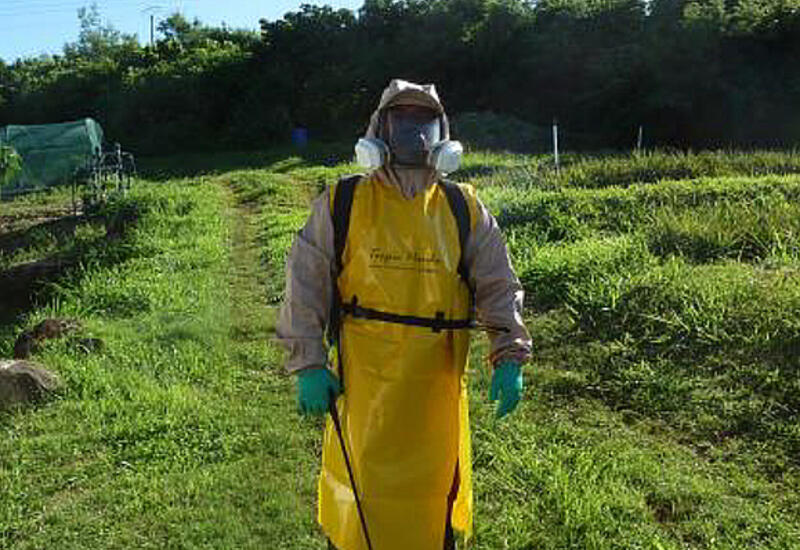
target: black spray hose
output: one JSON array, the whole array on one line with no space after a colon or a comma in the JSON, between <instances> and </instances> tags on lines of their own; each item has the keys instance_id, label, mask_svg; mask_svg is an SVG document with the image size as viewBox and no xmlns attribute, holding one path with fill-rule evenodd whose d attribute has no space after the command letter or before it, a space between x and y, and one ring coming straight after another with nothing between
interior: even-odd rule
<instances>
[{"instance_id":1,"label":"black spray hose","mask_svg":"<svg viewBox=\"0 0 800 550\"><path fill-rule=\"evenodd\" d=\"M354 476L346 449L341 428L340 421L336 405L336 396L332 390L329 395L329 410L338 436L348 473L355 500L365 539L369 550L374 550L368 532L367 525L356 486Z\"/></svg>"}]
</instances>

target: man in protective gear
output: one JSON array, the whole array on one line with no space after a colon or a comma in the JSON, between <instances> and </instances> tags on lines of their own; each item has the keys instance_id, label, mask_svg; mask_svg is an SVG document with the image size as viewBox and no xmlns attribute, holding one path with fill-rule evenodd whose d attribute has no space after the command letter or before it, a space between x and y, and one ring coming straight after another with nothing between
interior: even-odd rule
<instances>
[{"instance_id":1,"label":"man in protective gear","mask_svg":"<svg viewBox=\"0 0 800 550\"><path fill-rule=\"evenodd\" d=\"M498 417L514 410L522 392L521 367L530 357L531 341L522 319L523 291L513 271L500 230L471 187L446 181L443 175L457 168L462 146L449 139L448 120L434 87L394 79L384 92L365 135L355 147L359 163L369 170L367 175L342 179L314 201L307 223L297 235L288 259L286 292L277 334L288 351L287 371L298 374L298 407L305 414L325 414L334 398L342 432L339 440L330 416L325 430L321 471L318 482L318 519L333 548L341 550L435 550L455 548L454 530L469 539L472 529L472 479L466 371L470 329L483 328L489 330L493 373L489 399L499 400ZM345 455L349 458L353 479L348 472Z\"/></svg>"}]
</instances>

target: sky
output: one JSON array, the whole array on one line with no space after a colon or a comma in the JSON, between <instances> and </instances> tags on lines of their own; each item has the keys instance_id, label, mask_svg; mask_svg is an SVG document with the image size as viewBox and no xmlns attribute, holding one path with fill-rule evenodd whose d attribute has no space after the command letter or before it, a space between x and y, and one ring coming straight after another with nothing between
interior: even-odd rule
<instances>
[{"instance_id":1,"label":"sky","mask_svg":"<svg viewBox=\"0 0 800 550\"><path fill-rule=\"evenodd\" d=\"M141 44L150 40L150 15L154 15L156 27L160 20L179 10L189 20L199 19L202 23L212 26L220 26L223 22L230 28L259 30L258 19L278 20L287 12L298 10L301 4L329 5L335 8L346 8L354 11L361 7L363 0L330 0L326 1L304 0L297 1L279 0L96 0L104 24L109 23L115 28L127 34L137 35ZM0 59L9 64L18 58L61 53L63 45L77 40L79 30L78 9L92 5L92 0L0 0Z\"/></svg>"}]
</instances>

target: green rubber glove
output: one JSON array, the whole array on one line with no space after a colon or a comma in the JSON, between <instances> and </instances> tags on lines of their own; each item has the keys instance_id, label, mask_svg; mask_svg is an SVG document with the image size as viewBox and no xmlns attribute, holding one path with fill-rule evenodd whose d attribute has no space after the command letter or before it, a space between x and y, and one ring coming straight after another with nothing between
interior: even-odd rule
<instances>
[{"instance_id":1,"label":"green rubber glove","mask_svg":"<svg viewBox=\"0 0 800 550\"><path fill-rule=\"evenodd\" d=\"M517 361L509 360L503 360L495 368L492 376L489 399L492 403L499 398L500 402L496 412L497 418L501 418L513 411L516 407L520 400L523 388L523 378L521 370L521 366Z\"/></svg>"},{"instance_id":2,"label":"green rubber glove","mask_svg":"<svg viewBox=\"0 0 800 550\"><path fill-rule=\"evenodd\" d=\"M338 379L326 368L310 368L301 371L298 375L298 407L301 414L324 415L329 409L331 391L337 397L341 392L341 386Z\"/></svg>"}]
</instances>

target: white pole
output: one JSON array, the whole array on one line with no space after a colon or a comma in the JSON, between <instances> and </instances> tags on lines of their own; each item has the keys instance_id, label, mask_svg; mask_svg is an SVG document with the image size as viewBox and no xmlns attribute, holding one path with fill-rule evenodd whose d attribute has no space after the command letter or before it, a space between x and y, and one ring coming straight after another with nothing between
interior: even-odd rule
<instances>
[{"instance_id":1,"label":"white pole","mask_svg":"<svg viewBox=\"0 0 800 550\"><path fill-rule=\"evenodd\" d=\"M638 129L637 148L637 152L641 152L643 140L643 127L641 124Z\"/></svg>"},{"instance_id":2,"label":"white pole","mask_svg":"<svg viewBox=\"0 0 800 550\"><path fill-rule=\"evenodd\" d=\"M558 135L558 123L557 118L553 118L553 141L554 159L556 171L558 173L560 168L559 163Z\"/></svg>"}]
</instances>

